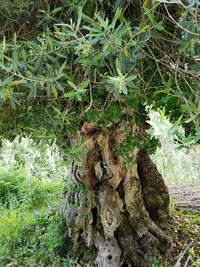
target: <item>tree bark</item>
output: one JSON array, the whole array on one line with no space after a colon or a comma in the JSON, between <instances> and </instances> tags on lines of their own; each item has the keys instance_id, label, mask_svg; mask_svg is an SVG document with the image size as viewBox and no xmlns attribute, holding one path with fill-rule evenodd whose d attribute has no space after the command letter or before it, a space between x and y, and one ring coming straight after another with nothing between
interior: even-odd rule
<instances>
[{"instance_id":1,"label":"tree bark","mask_svg":"<svg viewBox=\"0 0 200 267\"><path fill-rule=\"evenodd\" d=\"M122 127L112 126L109 131L104 129L96 128L90 123L85 123L82 129L82 134L84 141L90 139L87 147L87 151L83 155L83 159L80 166L72 165L72 178L65 188L63 196L62 212L66 220L70 235L74 242L73 250L76 252L85 247L91 248L95 255L95 262L98 267L152 266L151 263L152 257L156 255L164 255L171 250L171 241L165 232L167 228L169 217L168 207L169 203L169 194L163 180L156 167L151 161L145 150L141 150L135 149L131 155L133 159L132 164L128 168L123 166L123 159L115 155L114 150L115 145L123 141L126 136L127 131L123 131Z\"/></svg>"}]
</instances>

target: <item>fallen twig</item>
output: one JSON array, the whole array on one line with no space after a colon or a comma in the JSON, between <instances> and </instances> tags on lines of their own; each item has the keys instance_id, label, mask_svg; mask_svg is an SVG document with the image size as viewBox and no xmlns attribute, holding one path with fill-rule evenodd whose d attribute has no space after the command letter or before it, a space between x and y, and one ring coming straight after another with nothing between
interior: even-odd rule
<instances>
[{"instance_id":1,"label":"fallen twig","mask_svg":"<svg viewBox=\"0 0 200 267\"><path fill-rule=\"evenodd\" d=\"M183 252L182 250L178 257L178 259L174 267L181 267L181 262L183 258L186 253L191 247L193 243L193 240L185 249ZM184 267L188 266L186 265L184 265ZM187 261L186 262L187 264Z\"/></svg>"},{"instance_id":2,"label":"fallen twig","mask_svg":"<svg viewBox=\"0 0 200 267\"><path fill-rule=\"evenodd\" d=\"M184 266L185 267L187 267L190 259L190 255L188 255L186 262Z\"/></svg>"}]
</instances>

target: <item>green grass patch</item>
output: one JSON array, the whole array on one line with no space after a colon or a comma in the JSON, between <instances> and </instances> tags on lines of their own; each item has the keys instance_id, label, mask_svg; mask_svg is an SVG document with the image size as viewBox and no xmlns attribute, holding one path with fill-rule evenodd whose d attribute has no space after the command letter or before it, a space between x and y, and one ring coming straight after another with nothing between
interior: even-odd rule
<instances>
[{"instance_id":1,"label":"green grass patch","mask_svg":"<svg viewBox=\"0 0 200 267\"><path fill-rule=\"evenodd\" d=\"M61 197L61 193L63 186L63 182L59 180L47 182L42 181L35 177L27 178L24 172L18 169L7 170L2 167L0 174L0 266L72 266L76 264L76 259L70 259L66 257L72 245L70 241L65 223L60 215L59 209Z\"/></svg>"}]
</instances>

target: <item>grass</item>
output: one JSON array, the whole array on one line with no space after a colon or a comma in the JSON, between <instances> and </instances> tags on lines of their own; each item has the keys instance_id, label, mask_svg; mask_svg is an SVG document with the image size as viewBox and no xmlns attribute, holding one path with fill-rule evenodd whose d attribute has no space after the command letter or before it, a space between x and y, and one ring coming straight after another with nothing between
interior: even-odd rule
<instances>
[{"instance_id":1,"label":"grass","mask_svg":"<svg viewBox=\"0 0 200 267\"><path fill-rule=\"evenodd\" d=\"M71 245L70 241L67 235L67 229L63 220L59 213L59 208L63 183L57 181L45 183L35 177L31 179L24 176L23 172L20 170L9 170L1 169L0 172L0 255L0 266L73 266L77 263L76 259L66 257Z\"/></svg>"}]
</instances>

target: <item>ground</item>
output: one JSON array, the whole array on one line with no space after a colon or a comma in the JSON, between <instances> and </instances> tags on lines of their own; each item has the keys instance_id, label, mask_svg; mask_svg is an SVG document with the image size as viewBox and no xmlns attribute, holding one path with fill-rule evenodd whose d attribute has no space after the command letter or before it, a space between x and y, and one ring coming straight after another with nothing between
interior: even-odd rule
<instances>
[{"instance_id":1,"label":"ground","mask_svg":"<svg viewBox=\"0 0 200 267\"><path fill-rule=\"evenodd\" d=\"M177 186L170 188L171 204L171 214L172 218L171 229L171 236L173 239L174 245L171 254L164 260L160 259L156 259L152 267L175 267L200 266L200 208L200 188L189 188Z\"/></svg>"}]
</instances>

